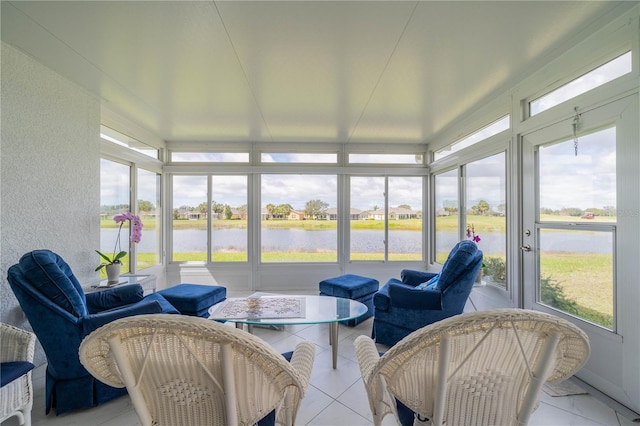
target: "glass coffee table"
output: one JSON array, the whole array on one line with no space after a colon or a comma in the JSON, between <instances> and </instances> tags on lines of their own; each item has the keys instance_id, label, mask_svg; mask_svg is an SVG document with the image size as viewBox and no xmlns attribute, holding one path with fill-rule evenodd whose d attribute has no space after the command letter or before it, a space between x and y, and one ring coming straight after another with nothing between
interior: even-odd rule
<instances>
[{"instance_id":1,"label":"glass coffee table","mask_svg":"<svg viewBox=\"0 0 640 426\"><path fill-rule=\"evenodd\" d=\"M229 298L224 301L213 306L209 310L209 319L234 322L239 329L248 324L249 332L253 326L276 326L326 323L330 325L330 332L329 341L332 348L332 356L333 368L336 368L337 363L339 323L362 316L368 311L367 306L360 302L351 299L329 296L276 294L268 293L257 293L248 297L240 298Z\"/></svg>"}]
</instances>

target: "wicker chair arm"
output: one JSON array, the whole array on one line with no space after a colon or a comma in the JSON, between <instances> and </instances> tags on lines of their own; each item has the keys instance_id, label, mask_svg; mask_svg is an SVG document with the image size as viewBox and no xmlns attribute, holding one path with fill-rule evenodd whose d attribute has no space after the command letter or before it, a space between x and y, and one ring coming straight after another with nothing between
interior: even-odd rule
<instances>
[{"instance_id":1,"label":"wicker chair arm","mask_svg":"<svg viewBox=\"0 0 640 426\"><path fill-rule=\"evenodd\" d=\"M394 414L397 419L396 399L389 393L384 377L376 373L382 358L381 358L373 340L367 336L362 335L355 339L354 344L358 361L371 410L375 426L381 425L383 418L388 414Z\"/></svg>"},{"instance_id":2,"label":"wicker chair arm","mask_svg":"<svg viewBox=\"0 0 640 426\"><path fill-rule=\"evenodd\" d=\"M298 344L295 349L290 363L300 376L303 382L304 386L303 392L306 392L309 384L311 373L315 357L315 346L310 341L305 341Z\"/></svg>"},{"instance_id":3,"label":"wicker chair arm","mask_svg":"<svg viewBox=\"0 0 640 426\"><path fill-rule=\"evenodd\" d=\"M0 323L0 362L23 361L33 362L34 358L35 345L36 339L35 334L4 323Z\"/></svg>"},{"instance_id":4,"label":"wicker chair arm","mask_svg":"<svg viewBox=\"0 0 640 426\"><path fill-rule=\"evenodd\" d=\"M293 353L290 363L294 370L298 373L299 379L302 385L302 388L291 386L286 390L285 397L282 404L277 412L277 423L283 425L291 425L295 424L296 415L298 411L300 402L307 390L309 383L315 356L315 345L308 341L304 341L297 345Z\"/></svg>"},{"instance_id":5,"label":"wicker chair arm","mask_svg":"<svg viewBox=\"0 0 640 426\"><path fill-rule=\"evenodd\" d=\"M363 379L366 387L367 386L372 372L380 357L380 356L373 340L367 336L362 335L355 339L354 344Z\"/></svg>"}]
</instances>

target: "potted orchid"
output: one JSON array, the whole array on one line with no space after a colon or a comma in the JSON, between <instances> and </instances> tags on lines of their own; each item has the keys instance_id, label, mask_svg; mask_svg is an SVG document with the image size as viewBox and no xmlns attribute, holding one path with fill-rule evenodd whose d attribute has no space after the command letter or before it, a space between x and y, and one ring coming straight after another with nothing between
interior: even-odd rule
<instances>
[{"instance_id":1,"label":"potted orchid","mask_svg":"<svg viewBox=\"0 0 640 426\"><path fill-rule=\"evenodd\" d=\"M118 232L112 257L110 257L97 250L95 251L99 254L103 261L94 271L98 271L105 267L107 274L109 282L120 280L119 279L121 264L121 260L128 252L121 250L120 241L120 236L122 227L126 221L130 221L132 223L130 241L133 243L139 243L141 239L141 235L143 226L142 222L139 216L135 215L130 212L126 212L126 213L115 215L113 219L119 226Z\"/></svg>"},{"instance_id":2,"label":"potted orchid","mask_svg":"<svg viewBox=\"0 0 640 426\"><path fill-rule=\"evenodd\" d=\"M481 240L480 236L475 233L475 229L473 224L468 224L467 226L466 233L466 237L476 243L476 244L480 242ZM480 285L482 284L483 272L485 266L484 262L483 262L477 276L476 277L475 281L476 285Z\"/></svg>"},{"instance_id":3,"label":"potted orchid","mask_svg":"<svg viewBox=\"0 0 640 426\"><path fill-rule=\"evenodd\" d=\"M481 240L480 236L475 233L475 229L473 224L469 224L468 226L467 224L466 235L467 237L476 243L479 243Z\"/></svg>"}]
</instances>

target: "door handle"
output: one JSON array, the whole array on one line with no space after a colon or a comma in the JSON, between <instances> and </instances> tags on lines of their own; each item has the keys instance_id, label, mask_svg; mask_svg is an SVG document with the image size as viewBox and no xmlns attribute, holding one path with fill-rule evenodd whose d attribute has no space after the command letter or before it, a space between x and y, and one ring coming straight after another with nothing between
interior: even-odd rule
<instances>
[{"instance_id":1,"label":"door handle","mask_svg":"<svg viewBox=\"0 0 640 426\"><path fill-rule=\"evenodd\" d=\"M527 252L531 251L531 246L528 244L522 246L519 248L523 251Z\"/></svg>"}]
</instances>

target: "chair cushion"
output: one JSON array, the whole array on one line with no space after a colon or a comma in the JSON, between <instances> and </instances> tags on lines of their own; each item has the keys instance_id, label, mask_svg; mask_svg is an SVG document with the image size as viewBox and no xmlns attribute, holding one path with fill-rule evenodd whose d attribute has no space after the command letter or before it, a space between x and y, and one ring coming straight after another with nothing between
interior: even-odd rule
<instances>
[{"instance_id":1,"label":"chair cushion","mask_svg":"<svg viewBox=\"0 0 640 426\"><path fill-rule=\"evenodd\" d=\"M429 280L415 287L417 289L421 289L436 290L437 285L439 281L440 276L441 275L437 274Z\"/></svg>"},{"instance_id":2,"label":"chair cushion","mask_svg":"<svg viewBox=\"0 0 640 426\"><path fill-rule=\"evenodd\" d=\"M133 306L146 303L150 301L157 301L161 309L161 313L174 314L178 314L180 313L178 309L164 297L158 293L151 293L143 298L141 302L139 302Z\"/></svg>"},{"instance_id":3,"label":"chair cushion","mask_svg":"<svg viewBox=\"0 0 640 426\"><path fill-rule=\"evenodd\" d=\"M226 288L221 286L215 286L195 284L182 283L157 292L166 299L177 309L183 314L198 316L199 313L206 312L213 305L226 299Z\"/></svg>"},{"instance_id":4,"label":"chair cushion","mask_svg":"<svg viewBox=\"0 0 640 426\"><path fill-rule=\"evenodd\" d=\"M350 274L346 274L344 275L324 280L319 283L319 289L321 293L330 296L348 298L354 300L359 299L378 291L379 285L378 280L362 276Z\"/></svg>"},{"instance_id":5,"label":"chair cushion","mask_svg":"<svg viewBox=\"0 0 640 426\"><path fill-rule=\"evenodd\" d=\"M102 311L111 309L130 304L135 303L143 299L143 290L141 284L131 284L100 291L89 293L85 295L86 299L87 307L90 313L96 313Z\"/></svg>"},{"instance_id":6,"label":"chair cushion","mask_svg":"<svg viewBox=\"0 0 640 426\"><path fill-rule=\"evenodd\" d=\"M473 241L467 240L463 240L456 244L450 253L440 273L440 278L438 286L439 289L444 292L451 284L458 281L461 276L467 273L469 268L474 266L474 261L476 260L478 251L477 245Z\"/></svg>"},{"instance_id":7,"label":"chair cushion","mask_svg":"<svg viewBox=\"0 0 640 426\"><path fill-rule=\"evenodd\" d=\"M23 361L14 361L10 362L6 362L0 363L0 388L22 376L32 370L35 366L31 362Z\"/></svg>"},{"instance_id":8,"label":"chair cushion","mask_svg":"<svg viewBox=\"0 0 640 426\"><path fill-rule=\"evenodd\" d=\"M87 315L86 301L85 296L80 284L74 275L69 266L60 256L48 250L36 250L22 256L19 262L22 274L31 285L55 304L59 306L75 316L80 317Z\"/></svg>"}]
</instances>

